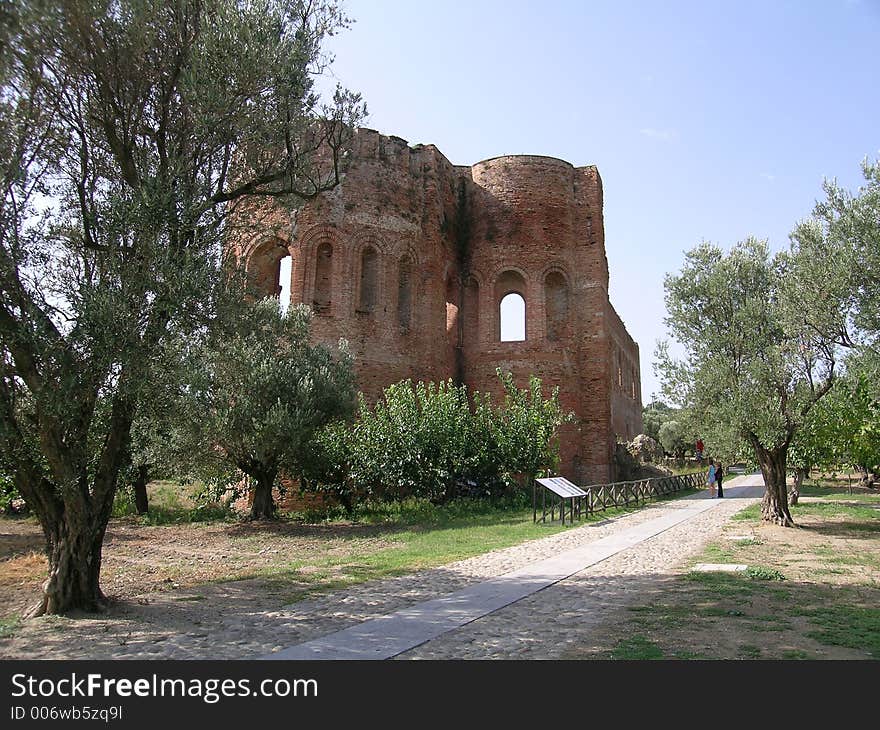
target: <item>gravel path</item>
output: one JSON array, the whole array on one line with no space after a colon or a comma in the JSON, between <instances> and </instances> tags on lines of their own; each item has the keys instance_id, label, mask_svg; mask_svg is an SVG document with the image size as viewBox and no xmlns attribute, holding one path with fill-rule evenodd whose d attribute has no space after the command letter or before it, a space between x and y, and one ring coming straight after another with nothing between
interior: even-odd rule
<instances>
[{"instance_id":1,"label":"gravel path","mask_svg":"<svg viewBox=\"0 0 880 730\"><path fill-rule=\"evenodd\" d=\"M0 658L89 658L222 659L255 658L454 591L642 523L687 506L693 499L707 499L705 492L655 504L629 514L407 576L366 583L316 597L274 610L264 610L257 586L245 581L201 587L196 591L165 594L122 606L109 617L46 618L21 625L13 638L0 642ZM656 591L722 530L732 514L759 499L764 490L759 476L732 479L725 488L726 498L694 517L528 597L395 657L401 659L559 658L572 646L589 643L591 630L610 620L616 612Z\"/></svg>"}]
</instances>

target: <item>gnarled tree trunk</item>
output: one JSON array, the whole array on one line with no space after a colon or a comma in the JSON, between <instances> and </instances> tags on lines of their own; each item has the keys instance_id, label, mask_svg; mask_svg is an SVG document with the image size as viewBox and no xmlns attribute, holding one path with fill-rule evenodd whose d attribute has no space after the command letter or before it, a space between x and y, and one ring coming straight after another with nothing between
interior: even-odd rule
<instances>
[{"instance_id":1,"label":"gnarled tree trunk","mask_svg":"<svg viewBox=\"0 0 880 730\"><path fill-rule=\"evenodd\" d=\"M96 612L104 609L107 601L100 587L100 573L102 561L102 545L115 494L115 481L90 489L83 478L76 488L62 489L43 479L39 486L25 474L19 472L16 482L25 498L32 504L41 524L46 541L46 554L48 561L48 577L42 587L43 594L40 600L27 614L32 617L47 614L64 614L74 611Z\"/></svg>"},{"instance_id":2,"label":"gnarled tree trunk","mask_svg":"<svg viewBox=\"0 0 880 730\"><path fill-rule=\"evenodd\" d=\"M277 474L277 470L261 470L248 473L254 480L253 502L251 508L250 518L255 520L262 519L274 519L276 507L272 494L272 489L274 485Z\"/></svg>"},{"instance_id":3,"label":"gnarled tree trunk","mask_svg":"<svg viewBox=\"0 0 880 730\"><path fill-rule=\"evenodd\" d=\"M856 469L859 474L859 486L862 487L873 488L877 477L867 465L856 465Z\"/></svg>"},{"instance_id":4,"label":"gnarled tree trunk","mask_svg":"<svg viewBox=\"0 0 880 730\"><path fill-rule=\"evenodd\" d=\"M786 477L787 445L768 449L760 445L753 443L765 483L765 493L762 505L762 519L782 526L791 527L795 524L790 513L788 503Z\"/></svg>"},{"instance_id":5,"label":"gnarled tree trunk","mask_svg":"<svg viewBox=\"0 0 880 730\"><path fill-rule=\"evenodd\" d=\"M799 498L800 488L803 482L809 475L809 468L799 467L794 470L793 486L788 496L788 501L790 506L797 505Z\"/></svg>"},{"instance_id":6,"label":"gnarled tree trunk","mask_svg":"<svg viewBox=\"0 0 880 730\"><path fill-rule=\"evenodd\" d=\"M28 614L35 617L44 614L63 614L75 610L94 612L104 610L107 601L99 585L102 554L103 529L96 529L95 526L71 524L66 519L47 541L47 555L49 562L48 578L43 585L43 595L40 602Z\"/></svg>"},{"instance_id":7,"label":"gnarled tree trunk","mask_svg":"<svg viewBox=\"0 0 880 730\"><path fill-rule=\"evenodd\" d=\"M143 464L138 467L137 476L134 482L133 487L136 508L137 514L142 515L147 513L149 508L148 496L146 486L148 482L149 470L149 466Z\"/></svg>"}]
</instances>

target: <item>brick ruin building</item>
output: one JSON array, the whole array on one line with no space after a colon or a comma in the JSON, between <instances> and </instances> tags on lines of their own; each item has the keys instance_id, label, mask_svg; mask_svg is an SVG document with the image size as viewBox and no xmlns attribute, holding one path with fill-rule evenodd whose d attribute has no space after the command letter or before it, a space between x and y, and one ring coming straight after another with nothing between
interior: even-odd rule
<instances>
[{"instance_id":1,"label":"brick ruin building","mask_svg":"<svg viewBox=\"0 0 880 730\"><path fill-rule=\"evenodd\" d=\"M266 294L278 294L281 259L291 256L290 300L313 306L313 337L332 345L346 337L354 355L360 388L370 400L379 396L383 387L405 378L428 380L453 379L479 391L501 394L495 367L511 370L520 386L533 374L539 376L548 390L559 385L562 405L576 414L578 422L565 426L560 436L562 474L582 484L613 481L615 440L632 438L642 430L639 349L610 303L604 239L602 182L596 166L576 167L562 160L540 156L502 156L467 166L452 165L434 145L409 146L405 140L361 128L356 135L346 174L337 188L305 204L296 214L276 213L236 246L251 283ZM525 304L525 340L501 341L501 301L510 294L521 296Z\"/></svg>"}]
</instances>

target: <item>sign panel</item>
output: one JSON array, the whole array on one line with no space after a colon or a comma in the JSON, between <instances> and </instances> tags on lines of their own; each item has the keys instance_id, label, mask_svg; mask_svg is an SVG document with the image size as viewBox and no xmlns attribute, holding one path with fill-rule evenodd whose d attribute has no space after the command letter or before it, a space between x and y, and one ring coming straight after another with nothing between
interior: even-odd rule
<instances>
[{"instance_id":1,"label":"sign panel","mask_svg":"<svg viewBox=\"0 0 880 730\"><path fill-rule=\"evenodd\" d=\"M586 492L565 478L557 476L558 477L540 478L535 481L549 489L559 496L565 498L579 497L588 496Z\"/></svg>"}]
</instances>

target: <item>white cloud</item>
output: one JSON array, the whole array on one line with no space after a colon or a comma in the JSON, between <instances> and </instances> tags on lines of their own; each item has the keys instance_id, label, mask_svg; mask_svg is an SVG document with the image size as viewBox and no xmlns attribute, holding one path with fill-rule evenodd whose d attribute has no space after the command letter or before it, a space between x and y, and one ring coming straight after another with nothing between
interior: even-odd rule
<instances>
[{"instance_id":1,"label":"white cloud","mask_svg":"<svg viewBox=\"0 0 880 730\"><path fill-rule=\"evenodd\" d=\"M639 130L640 134L647 137L663 141L670 141L676 137L676 134L674 130L660 130L648 127L650 128L643 128Z\"/></svg>"}]
</instances>

